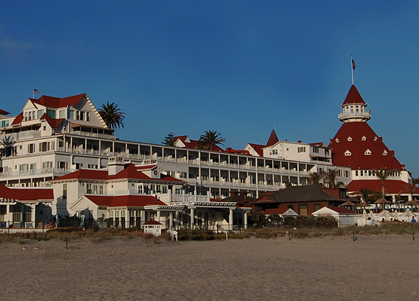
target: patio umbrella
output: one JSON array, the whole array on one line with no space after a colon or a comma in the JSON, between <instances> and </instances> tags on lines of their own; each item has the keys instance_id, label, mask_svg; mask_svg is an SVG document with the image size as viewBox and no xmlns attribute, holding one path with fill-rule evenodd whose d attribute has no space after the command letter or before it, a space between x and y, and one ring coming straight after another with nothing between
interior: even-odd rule
<instances>
[{"instance_id":1,"label":"patio umbrella","mask_svg":"<svg viewBox=\"0 0 419 301\"><path fill-rule=\"evenodd\" d=\"M384 209L385 204L391 204L391 202L383 198L380 199L374 202L376 204L381 204L382 206L383 211Z\"/></svg>"},{"instance_id":2,"label":"patio umbrella","mask_svg":"<svg viewBox=\"0 0 419 301\"><path fill-rule=\"evenodd\" d=\"M350 201L347 201L343 203L342 202L341 206L355 206L356 204Z\"/></svg>"}]
</instances>

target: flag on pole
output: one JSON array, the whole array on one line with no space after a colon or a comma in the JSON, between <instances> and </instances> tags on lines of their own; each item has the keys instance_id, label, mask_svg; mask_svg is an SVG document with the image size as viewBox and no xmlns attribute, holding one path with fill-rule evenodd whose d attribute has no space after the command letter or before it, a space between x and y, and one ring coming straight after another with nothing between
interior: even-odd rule
<instances>
[{"instance_id":1,"label":"flag on pole","mask_svg":"<svg viewBox=\"0 0 419 301\"><path fill-rule=\"evenodd\" d=\"M34 88L33 92L36 93L41 93L36 89Z\"/></svg>"},{"instance_id":2,"label":"flag on pole","mask_svg":"<svg viewBox=\"0 0 419 301\"><path fill-rule=\"evenodd\" d=\"M352 69L355 70L356 66L355 62L352 58Z\"/></svg>"}]
</instances>

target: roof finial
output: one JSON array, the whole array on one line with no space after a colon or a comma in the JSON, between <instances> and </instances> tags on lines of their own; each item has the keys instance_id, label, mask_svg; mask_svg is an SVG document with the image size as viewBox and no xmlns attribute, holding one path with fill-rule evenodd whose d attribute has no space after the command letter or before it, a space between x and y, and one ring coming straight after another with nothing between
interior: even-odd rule
<instances>
[{"instance_id":1,"label":"roof finial","mask_svg":"<svg viewBox=\"0 0 419 301\"><path fill-rule=\"evenodd\" d=\"M354 85L354 71L356 67L355 60L354 62L353 58L351 54L351 67L352 81L352 85Z\"/></svg>"}]
</instances>

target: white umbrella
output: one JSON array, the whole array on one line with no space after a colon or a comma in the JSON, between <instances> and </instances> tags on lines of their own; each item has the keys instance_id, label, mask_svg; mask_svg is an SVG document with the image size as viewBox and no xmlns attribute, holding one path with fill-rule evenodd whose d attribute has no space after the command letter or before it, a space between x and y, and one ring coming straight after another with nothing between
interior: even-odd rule
<instances>
[{"instance_id":1,"label":"white umbrella","mask_svg":"<svg viewBox=\"0 0 419 301\"><path fill-rule=\"evenodd\" d=\"M378 220L382 220L384 218L385 221L389 221L393 216L391 214L388 210L383 210L383 211L379 213L376 216L380 219Z\"/></svg>"},{"instance_id":2,"label":"white umbrella","mask_svg":"<svg viewBox=\"0 0 419 301\"><path fill-rule=\"evenodd\" d=\"M393 216L395 220L399 220L399 214L397 210L393 213Z\"/></svg>"}]
</instances>

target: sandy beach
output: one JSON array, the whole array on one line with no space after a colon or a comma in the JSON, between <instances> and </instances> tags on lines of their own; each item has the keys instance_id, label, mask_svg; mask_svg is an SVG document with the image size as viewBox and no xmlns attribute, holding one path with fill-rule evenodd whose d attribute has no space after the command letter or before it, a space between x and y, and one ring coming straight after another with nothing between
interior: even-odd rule
<instances>
[{"instance_id":1,"label":"sandy beach","mask_svg":"<svg viewBox=\"0 0 419 301\"><path fill-rule=\"evenodd\" d=\"M49 299L64 300L139 300L262 300L275 298L281 300L411 300L419 298L418 278L419 268L415 260L419 250L419 240L413 240L411 235L381 235L377 236L359 236L355 242L349 237L331 237L311 239L290 239L286 237L273 239L259 239L255 238L223 241L198 241L176 242L163 240L157 245L152 240L117 238L96 243L80 240L70 241L67 250L63 241L36 241L26 240L21 243L1 243L1 299L6 300L44 300Z\"/></svg>"}]
</instances>

